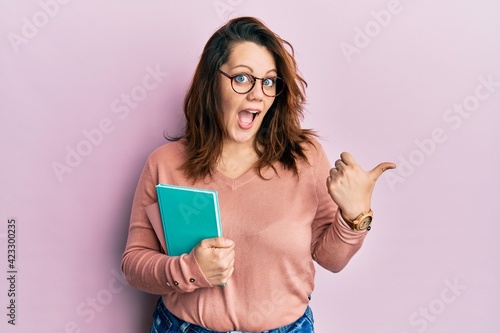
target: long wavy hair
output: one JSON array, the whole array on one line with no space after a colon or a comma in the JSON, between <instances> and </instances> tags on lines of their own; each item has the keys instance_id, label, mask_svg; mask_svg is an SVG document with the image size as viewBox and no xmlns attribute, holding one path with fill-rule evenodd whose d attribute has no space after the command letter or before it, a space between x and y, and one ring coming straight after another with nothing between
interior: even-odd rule
<instances>
[{"instance_id":1,"label":"long wavy hair","mask_svg":"<svg viewBox=\"0 0 500 333\"><path fill-rule=\"evenodd\" d=\"M219 68L229 59L233 45L243 42L252 42L265 47L273 55L279 76L285 81L284 91L276 97L272 105L265 116L256 136L255 149L259 158L255 166L261 176L262 169L269 166L275 169L273 165L277 161L281 162L285 169L290 169L298 176L297 159L307 160L303 143L310 143L315 134L312 130L301 128L300 121L303 116L303 107L307 82L299 75L293 48L290 43L281 38L257 19L252 17L240 17L231 20L212 35L205 46L184 102L184 111L186 123L182 136L167 138L172 141L182 141L186 146L187 159L182 167L189 178L196 180L211 174L222 154L223 143L226 133L221 105Z\"/></svg>"}]
</instances>

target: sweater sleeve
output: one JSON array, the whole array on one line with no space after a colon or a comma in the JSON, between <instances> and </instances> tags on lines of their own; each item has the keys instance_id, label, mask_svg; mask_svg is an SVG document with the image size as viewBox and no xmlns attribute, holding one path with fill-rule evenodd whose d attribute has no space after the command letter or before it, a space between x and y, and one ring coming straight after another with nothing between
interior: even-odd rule
<instances>
[{"instance_id":1,"label":"sweater sleeve","mask_svg":"<svg viewBox=\"0 0 500 333\"><path fill-rule=\"evenodd\" d=\"M199 288L211 287L197 263L193 252L179 256L168 256L163 251L150 220L148 218L145 208L153 203L157 202L156 187L158 180L158 174L156 164L150 156L143 170L136 189L131 214L127 243L122 259L122 270L127 280L132 287L149 293L162 295L172 291L183 292L191 292Z\"/></svg>"},{"instance_id":2,"label":"sweater sleeve","mask_svg":"<svg viewBox=\"0 0 500 333\"><path fill-rule=\"evenodd\" d=\"M317 157L313 162L313 166L318 204L316 214L312 226L312 251L313 259L320 265L326 269L333 272L337 272L341 271L360 248L368 231L355 231L350 228L342 218L338 207L329 195L326 184L326 180L329 176L330 164L326 155L320 144L316 142L317 153Z\"/></svg>"}]
</instances>

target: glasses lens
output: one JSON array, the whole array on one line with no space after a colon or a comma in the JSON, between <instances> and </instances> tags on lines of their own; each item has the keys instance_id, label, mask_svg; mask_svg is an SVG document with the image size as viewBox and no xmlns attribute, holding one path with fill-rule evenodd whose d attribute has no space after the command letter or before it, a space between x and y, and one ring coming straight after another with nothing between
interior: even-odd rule
<instances>
[{"instance_id":1,"label":"glasses lens","mask_svg":"<svg viewBox=\"0 0 500 333\"><path fill-rule=\"evenodd\" d=\"M277 77L271 77L269 78L264 78L262 81L262 87L265 94L270 97L274 97L280 94L283 90L284 86L284 82L281 78Z\"/></svg>"},{"instance_id":2,"label":"glasses lens","mask_svg":"<svg viewBox=\"0 0 500 333\"><path fill-rule=\"evenodd\" d=\"M232 86L235 92L240 93L246 93L250 91L253 87L254 83L255 82L253 78L246 74L239 74L235 76L234 76L232 80Z\"/></svg>"}]
</instances>

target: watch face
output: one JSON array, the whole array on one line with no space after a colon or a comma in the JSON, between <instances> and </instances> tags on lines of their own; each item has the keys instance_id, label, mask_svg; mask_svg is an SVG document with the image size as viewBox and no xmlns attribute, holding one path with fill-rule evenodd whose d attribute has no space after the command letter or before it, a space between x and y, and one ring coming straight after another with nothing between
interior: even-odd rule
<instances>
[{"instance_id":1,"label":"watch face","mask_svg":"<svg viewBox=\"0 0 500 333\"><path fill-rule=\"evenodd\" d=\"M372 217L371 216L367 216L362 220L361 221L358 225L358 230L363 230L367 229L369 225L370 225L372 221Z\"/></svg>"}]
</instances>

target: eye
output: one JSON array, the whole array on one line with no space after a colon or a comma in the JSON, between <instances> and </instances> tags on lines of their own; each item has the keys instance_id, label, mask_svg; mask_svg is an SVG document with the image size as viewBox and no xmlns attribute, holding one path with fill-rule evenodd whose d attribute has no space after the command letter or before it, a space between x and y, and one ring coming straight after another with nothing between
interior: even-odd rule
<instances>
[{"instance_id":1,"label":"eye","mask_svg":"<svg viewBox=\"0 0 500 333\"><path fill-rule=\"evenodd\" d=\"M234 79L237 83L243 84L244 83L248 83L250 80L248 76L249 75L243 74L239 74L235 76Z\"/></svg>"},{"instance_id":2,"label":"eye","mask_svg":"<svg viewBox=\"0 0 500 333\"><path fill-rule=\"evenodd\" d=\"M275 84L276 80L273 78L265 78L263 81L263 85L266 87L273 87Z\"/></svg>"}]
</instances>

